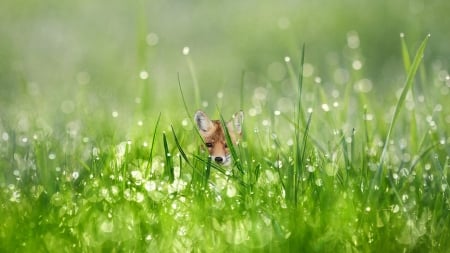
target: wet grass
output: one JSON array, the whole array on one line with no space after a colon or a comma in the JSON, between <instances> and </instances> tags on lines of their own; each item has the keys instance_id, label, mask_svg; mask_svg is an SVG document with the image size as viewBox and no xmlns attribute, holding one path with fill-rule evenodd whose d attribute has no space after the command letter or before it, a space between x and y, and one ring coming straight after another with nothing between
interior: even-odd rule
<instances>
[{"instance_id":1,"label":"wet grass","mask_svg":"<svg viewBox=\"0 0 450 253\"><path fill-rule=\"evenodd\" d=\"M304 46L296 67L290 58L285 59L285 70L290 76L285 83L269 83L239 97L245 113L243 139L238 146L231 148L234 166L222 167L211 161L200 147L202 143L191 119L193 110L183 92L189 88L179 76L179 98L184 105L184 113L174 115L162 108L148 117L139 105L134 115L123 115L115 110L108 116L90 115L85 107L76 112L81 117L60 127L50 128L31 114L25 115L17 126L4 120L0 121L0 201L0 252L192 252L229 251L240 252L446 252L450 246L449 155L449 77L438 77L441 72L417 77L428 36L411 62L406 42L402 39L403 60L406 72L404 83L396 83L386 95L390 97L381 102L372 94L373 84L358 72L358 66L348 69L350 78L344 85L329 88L317 77L309 76L305 62L306 53ZM225 108L230 111L233 104L218 105L218 110L201 102L198 82L194 80L196 103L225 121L228 115L217 112ZM119 129L127 121L137 122L122 134ZM413 86L419 78L427 80L427 87ZM235 96L223 91L217 99L230 99ZM245 91L245 72L242 77L241 92ZM189 70L195 75L193 62L189 59Z\"/></svg>"}]
</instances>

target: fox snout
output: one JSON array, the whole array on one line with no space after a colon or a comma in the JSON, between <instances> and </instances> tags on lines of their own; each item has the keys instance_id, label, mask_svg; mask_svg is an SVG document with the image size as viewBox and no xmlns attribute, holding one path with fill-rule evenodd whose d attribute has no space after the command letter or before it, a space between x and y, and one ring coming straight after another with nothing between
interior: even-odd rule
<instances>
[{"instance_id":1,"label":"fox snout","mask_svg":"<svg viewBox=\"0 0 450 253\"><path fill-rule=\"evenodd\" d=\"M197 125L199 132L203 139L205 146L209 153L212 159L218 163L224 165L229 165L231 161L231 157L228 145L226 141L225 132L220 121L218 120L210 120L208 116L202 111L197 111L195 114L194 119ZM226 123L226 127L231 138L232 144L235 145L240 138L242 133L243 112L241 111L234 114L232 119Z\"/></svg>"}]
</instances>

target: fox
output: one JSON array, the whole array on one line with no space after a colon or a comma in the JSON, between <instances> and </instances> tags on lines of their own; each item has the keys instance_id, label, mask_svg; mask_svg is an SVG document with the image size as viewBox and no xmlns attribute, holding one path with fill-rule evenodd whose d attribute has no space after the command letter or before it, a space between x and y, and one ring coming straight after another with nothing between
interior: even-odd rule
<instances>
[{"instance_id":1,"label":"fox","mask_svg":"<svg viewBox=\"0 0 450 253\"><path fill-rule=\"evenodd\" d=\"M205 145L212 160L213 160L219 164L227 166L231 163L231 156L229 148L226 141L226 134L223 128L220 120L210 120L208 116L203 111L199 110L194 114L194 120L196 123L200 134L203 139ZM235 113L230 121L226 122L226 127L230 136L233 145L237 145L242 136L242 127L244 116L243 110Z\"/></svg>"}]
</instances>

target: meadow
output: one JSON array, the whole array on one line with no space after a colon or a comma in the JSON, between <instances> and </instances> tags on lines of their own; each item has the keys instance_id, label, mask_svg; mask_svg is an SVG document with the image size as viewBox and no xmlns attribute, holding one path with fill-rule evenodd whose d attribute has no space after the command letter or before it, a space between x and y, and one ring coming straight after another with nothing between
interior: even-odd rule
<instances>
[{"instance_id":1,"label":"meadow","mask_svg":"<svg viewBox=\"0 0 450 253\"><path fill-rule=\"evenodd\" d=\"M223 3L210 1L168 1L102 2L20 1L5 1L0 16L0 252L380 252L450 252L450 192L448 180L450 161L450 76L448 70L450 57L447 10L450 6L446 1L367 1L345 0L338 4L330 0L300 1ZM237 111L244 111L243 137L237 146L230 145L233 161L231 166L220 166L208 157L193 118L198 108L224 123Z\"/></svg>"}]
</instances>

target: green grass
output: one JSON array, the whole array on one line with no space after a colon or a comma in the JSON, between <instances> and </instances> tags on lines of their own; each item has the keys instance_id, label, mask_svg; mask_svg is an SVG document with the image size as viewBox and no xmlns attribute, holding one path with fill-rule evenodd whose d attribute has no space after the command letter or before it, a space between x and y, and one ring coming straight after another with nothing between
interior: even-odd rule
<instances>
[{"instance_id":1,"label":"green grass","mask_svg":"<svg viewBox=\"0 0 450 253\"><path fill-rule=\"evenodd\" d=\"M183 101L185 112L175 116L162 107L157 114L145 115L144 109L138 107L133 115L125 116L118 112L100 117L90 117L89 107L77 109L78 120L70 121L63 126L48 126L39 118L27 113L16 125L3 119L0 123L0 204L0 252L192 252L228 251L242 252L447 252L450 247L449 156L449 80L441 81L436 73L429 73L426 86L413 89L428 38L418 47L415 59L410 60L406 42L402 39L403 60L406 73L404 83L395 83L382 103L372 96L368 87L351 86L361 78L355 69L349 69L350 80L342 86L329 87L310 76L304 76L307 49L303 48L297 68L292 60L286 62L285 71L292 73L285 83L269 83L239 96L245 113L243 141L231 150L235 165L223 168L212 162L200 147L202 142L194 126L191 113L195 110L183 91L191 89L179 76L179 93L175 99ZM234 104L226 103L235 96L225 91L222 106L204 108L225 122L229 115L218 111L238 110ZM192 104L201 104L198 83L194 80L195 98ZM120 129L127 120L138 121L122 134ZM195 80L193 62L188 58L189 69ZM278 98L290 102L291 107L280 104ZM241 87L243 94L246 79L243 73ZM396 98L395 89L402 91Z\"/></svg>"},{"instance_id":2,"label":"green grass","mask_svg":"<svg viewBox=\"0 0 450 253\"><path fill-rule=\"evenodd\" d=\"M450 252L450 206L448 181L450 161L450 94L448 31L448 1L367 1L343 0L262 2L184 1L175 3L159 0L130 2L110 1L107 6L102 2L28 1L4 1L0 13L0 252L434 252ZM244 110L243 140L231 149L235 165L223 168L212 161L201 147L203 143L193 121L193 113L199 109L225 123L235 111Z\"/></svg>"}]
</instances>

